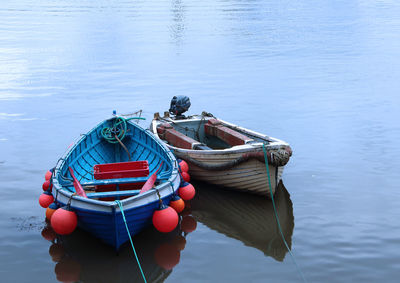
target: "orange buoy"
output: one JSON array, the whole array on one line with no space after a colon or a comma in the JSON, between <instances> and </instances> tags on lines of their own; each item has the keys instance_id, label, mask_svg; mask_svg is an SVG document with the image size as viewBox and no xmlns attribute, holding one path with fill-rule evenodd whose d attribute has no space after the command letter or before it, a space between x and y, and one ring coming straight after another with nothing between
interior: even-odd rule
<instances>
[{"instance_id":1,"label":"orange buoy","mask_svg":"<svg viewBox=\"0 0 400 283\"><path fill-rule=\"evenodd\" d=\"M51 182L48 180L47 180L43 183L42 187L43 191L46 191L50 189L51 190L53 186Z\"/></svg>"},{"instance_id":2,"label":"orange buoy","mask_svg":"<svg viewBox=\"0 0 400 283\"><path fill-rule=\"evenodd\" d=\"M159 209L154 212L152 219L153 224L156 229L161 232L166 233L173 231L176 227L178 225L179 219L177 212L171 207L161 204Z\"/></svg>"},{"instance_id":3,"label":"orange buoy","mask_svg":"<svg viewBox=\"0 0 400 283\"><path fill-rule=\"evenodd\" d=\"M195 195L195 191L194 186L189 183L185 182L184 181L182 185L181 183L181 186L178 191L179 195L183 200L187 201L193 199L193 198Z\"/></svg>"},{"instance_id":4,"label":"orange buoy","mask_svg":"<svg viewBox=\"0 0 400 283\"><path fill-rule=\"evenodd\" d=\"M41 234L43 238L49 241L51 241L55 240L57 235L56 234L54 231L51 226L47 226L42 230Z\"/></svg>"},{"instance_id":5,"label":"orange buoy","mask_svg":"<svg viewBox=\"0 0 400 283\"><path fill-rule=\"evenodd\" d=\"M188 215L182 218L181 225L181 230L186 233L189 233L194 231L197 227L197 222L192 216Z\"/></svg>"},{"instance_id":6,"label":"orange buoy","mask_svg":"<svg viewBox=\"0 0 400 283\"><path fill-rule=\"evenodd\" d=\"M164 243L157 248L154 255L155 259L155 261L158 265L166 270L171 270L179 263L180 259L180 251L174 246L168 243Z\"/></svg>"},{"instance_id":7,"label":"orange buoy","mask_svg":"<svg viewBox=\"0 0 400 283\"><path fill-rule=\"evenodd\" d=\"M58 262L61 260L65 253L64 247L59 243L54 243L50 246L49 250L49 254L54 262Z\"/></svg>"},{"instance_id":8,"label":"orange buoy","mask_svg":"<svg viewBox=\"0 0 400 283\"><path fill-rule=\"evenodd\" d=\"M56 203L52 202L54 203L52 203L47 207L45 215L46 215L46 219L49 221L50 221L53 214L59 207Z\"/></svg>"},{"instance_id":9,"label":"orange buoy","mask_svg":"<svg viewBox=\"0 0 400 283\"><path fill-rule=\"evenodd\" d=\"M39 198L39 203L43 208L47 208L54 200L54 198L50 191L45 191L44 194L43 192Z\"/></svg>"},{"instance_id":10,"label":"orange buoy","mask_svg":"<svg viewBox=\"0 0 400 283\"><path fill-rule=\"evenodd\" d=\"M67 207L62 207L57 209L52 215L51 218L51 225L54 230L57 234L64 235L65 235L69 234L73 232L77 226L77 216L75 212L71 211L69 207L65 206Z\"/></svg>"},{"instance_id":11,"label":"orange buoy","mask_svg":"<svg viewBox=\"0 0 400 283\"><path fill-rule=\"evenodd\" d=\"M186 182L190 182L190 175L186 172L181 172L181 175L184 181Z\"/></svg>"},{"instance_id":12,"label":"orange buoy","mask_svg":"<svg viewBox=\"0 0 400 283\"><path fill-rule=\"evenodd\" d=\"M178 195L174 195L174 196L170 202L169 205L171 207L178 213L182 212L184 210L185 206L185 204L183 200Z\"/></svg>"},{"instance_id":13,"label":"orange buoy","mask_svg":"<svg viewBox=\"0 0 400 283\"><path fill-rule=\"evenodd\" d=\"M45 175L45 180L48 181L50 180L52 176L52 172L49 170L48 170Z\"/></svg>"},{"instance_id":14,"label":"orange buoy","mask_svg":"<svg viewBox=\"0 0 400 283\"><path fill-rule=\"evenodd\" d=\"M179 165L180 168L182 172L187 172L189 171L189 167L186 161L178 159Z\"/></svg>"}]
</instances>

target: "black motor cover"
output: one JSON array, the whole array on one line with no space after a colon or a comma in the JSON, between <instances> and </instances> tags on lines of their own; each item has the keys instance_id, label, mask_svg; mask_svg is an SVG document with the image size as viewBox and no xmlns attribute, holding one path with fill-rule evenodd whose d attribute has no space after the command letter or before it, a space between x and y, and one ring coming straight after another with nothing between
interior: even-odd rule
<instances>
[{"instance_id":1,"label":"black motor cover","mask_svg":"<svg viewBox=\"0 0 400 283\"><path fill-rule=\"evenodd\" d=\"M171 101L169 112L173 115L177 116L178 117L180 116L189 109L191 105L189 97L185 96L174 96Z\"/></svg>"}]
</instances>

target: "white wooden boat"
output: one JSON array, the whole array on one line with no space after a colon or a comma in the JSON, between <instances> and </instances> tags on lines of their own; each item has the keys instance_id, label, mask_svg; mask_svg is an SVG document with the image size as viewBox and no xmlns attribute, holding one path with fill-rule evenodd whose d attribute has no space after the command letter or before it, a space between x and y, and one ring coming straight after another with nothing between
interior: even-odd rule
<instances>
[{"instance_id":1,"label":"white wooden boat","mask_svg":"<svg viewBox=\"0 0 400 283\"><path fill-rule=\"evenodd\" d=\"M287 163L292 153L289 144L283 141L224 121L215 117L211 113L204 112L200 115L196 115L185 117L181 114L171 118L169 113L165 112L163 118L156 112L150 126L151 131L167 144L176 156L189 163L190 177L221 186L243 191L270 196L266 167L264 160L263 143L267 152L272 194L281 178L284 167Z\"/></svg>"}]
</instances>

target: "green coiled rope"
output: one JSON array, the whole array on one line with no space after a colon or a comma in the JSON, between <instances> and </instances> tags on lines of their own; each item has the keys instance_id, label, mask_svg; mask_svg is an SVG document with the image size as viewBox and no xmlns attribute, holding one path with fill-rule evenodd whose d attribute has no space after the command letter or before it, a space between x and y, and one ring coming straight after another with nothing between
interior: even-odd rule
<instances>
[{"instance_id":1,"label":"green coiled rope","mask_svg":"<svg viewBox=\"0 0 400 283\"><path fill-rule=\"evenodd\" d=\"M139 117L124 118L122 117L116 117L113 122L113 123L112 127L104 127L101 132L102 137L110 143L119 143L118 139L121 140L125 137L127 130L127 122L134 119L139 120L145 120L145 118Z\"/></svg>"},{"instance_id":2,"label":"green coiled rope","mask_svg":"<svg viewBox=\"0 0 400 283\"><path fill-rule=\"evenodd\" d=\"M298 270L303 281L303 282L307 282L307 281L304 276L291 251L285 239L280 223L278 216L274 199L272 191L272 187L271 182L269 168L268 162L265 162L268 179L268 183L269 187L270 195L272 201L274 212L278 227L280 233L283 241L292 259ZM269 160L267 158L267 153L265 148L265 144L263 144L263 148L264 156L265 160Z\"/></svg>"},{"instance_id":3,"label":"green coiled rope","mask_svg":"<svg viewBox=\"0 0 400 283\"><path fill-rule=\"evenodd\" d=\"M139 260L133 243L127 223L124 213L122 204L119 200L115 200L115 201L119 207L124 221L125 225L130 241L137 263L141 272L141 274L145 283L147 283L145 276L143 271Z\"/></svg>"}]
</instances>

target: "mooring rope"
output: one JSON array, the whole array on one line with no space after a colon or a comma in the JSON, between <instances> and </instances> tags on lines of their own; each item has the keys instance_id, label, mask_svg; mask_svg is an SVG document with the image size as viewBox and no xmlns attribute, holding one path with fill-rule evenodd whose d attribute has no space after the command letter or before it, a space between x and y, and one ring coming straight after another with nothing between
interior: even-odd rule
<instances>
[{"instance_id":1,"label":"mooring rope","mask_svg":"<svg viewBox=\"0 0 400 283\"><path fill-rule=\"evenodd\" d=\"M127 122L134 119L139 120L145 120L145 118L140 117L136 117L126 118L117 116L114 120L113 122L113 126L111 127L104 127L101 132L102 137L108 142L111 143L118 143L118 139L123 140L127 132ZM117 140L115 137L116 135L118 138Z\"/></svg>"},{"instance_id":2,"label":"mooring rope","mask_svg":"<svg viewBox=\"0 0 400 283\"><path fill-rule=\"evenodd\" d=\"M270 194L273 206L274 212L278 227L280 233L283 241L292 259L298 270L303 281L303 282L307 282L299 266L296 261L294 256L291 251L285 239L280 223L278 216L274 199L272 191L272 188L270 176L269 167L267 162L265 162L268 179L268 182ZM267 154L264 143L263 145L263 149L264 155L265 160L267 160Z\"/></svg>"},{"instance_id":3,"label":"mooring rope","mask_svg":"<svg viewBox=\"0 0 400 283\"><path fill-rule=\"evenodd\" d=\"M119 207L120 208L123 219L130 241L135 257L138 265L141 272L141 274L145 283L147 283L145 276L143 271L138 257L133 243L132 239L127 223L124 213L122 204L119 200L115 200L115 201Z\"/></svg>"},{"instance_id":4,"label":"mooring rope","mask_svg":"<svg viewBox=\"0 0 400 283\"><path fill-rule=\"evenodd\" d=\"M118 137L119 136L115 135L115 139L120 143L121 147L123 147L123 148L126 152L128 156L130 162L131 160L131 155L128 149L127 148Z\"/></svg>"},{"instance_id":5,"label":"mooring rope","mask_svg":"<svg viewBox=\"0 0 400 283\"><path fill-rule=\"evenodd\" d=\"M121 147L126 151L130 162L131 160L131 155L128 149L124 144L122 141L126 135L127 131L128 131L127 122L133 119L140 120L145 120L145 118L139 117L123 118L125 117L115 117L113 121L113 126L111 127L104 127L101 132L102 137L108 142L112 144L120 143Z\"/></svg>"}]
</instances>

